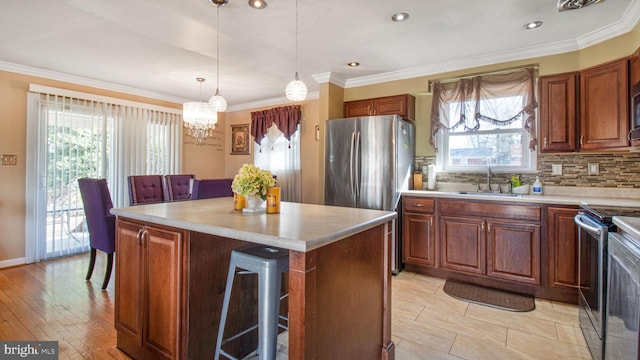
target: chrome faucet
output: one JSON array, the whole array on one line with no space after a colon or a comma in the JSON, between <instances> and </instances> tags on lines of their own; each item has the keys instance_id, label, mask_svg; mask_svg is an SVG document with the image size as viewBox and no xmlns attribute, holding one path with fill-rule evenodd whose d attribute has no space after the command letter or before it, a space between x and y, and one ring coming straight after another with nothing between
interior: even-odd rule
<instances>
[{"instance_id":1,"label":"chrome faucet","mask_svg":"<svg viewBox=\"0 0 640 360\"><path fill-rule=\"evenodd\" d=\"M492 173L490 159L487 159L487 164L488 168L487 175L487 188L490 192L491 190L491 181Z\"/></svg>"}]
</instances>

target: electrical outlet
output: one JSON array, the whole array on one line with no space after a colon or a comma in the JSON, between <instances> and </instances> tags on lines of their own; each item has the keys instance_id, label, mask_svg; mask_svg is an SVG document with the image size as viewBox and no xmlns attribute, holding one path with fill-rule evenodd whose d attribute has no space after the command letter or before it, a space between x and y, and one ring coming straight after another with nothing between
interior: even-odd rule
<instances>
[{"instance_id":1,"label":"electrical outlet","mask_svg":"<svg viewBox=\"0 0 640 360\"><path fill-rule=\"evenodd\" d=\"M588 175L598 175L599 173L599 164L597 163L588 163Z\"/></svg>"},{"instance_id":2,"label":"electrical outlet","mask_svg":"<svg viewBox=\"0 0 640 360\"><path fill-rule=\"evenodd\" d=\"M16 165L16 155L4 155L4 154L0 156L0 165Z\"/></svg>"},{"instance_id":3,"label":"electrical outlet","mask_svg":"<svg viewBox=\"0 0 640 360\"><path fill-rule=\"evenodd\" d=\"M562 175L562 164L552 164L552 175Z\"/></svg>"}]
</instances>

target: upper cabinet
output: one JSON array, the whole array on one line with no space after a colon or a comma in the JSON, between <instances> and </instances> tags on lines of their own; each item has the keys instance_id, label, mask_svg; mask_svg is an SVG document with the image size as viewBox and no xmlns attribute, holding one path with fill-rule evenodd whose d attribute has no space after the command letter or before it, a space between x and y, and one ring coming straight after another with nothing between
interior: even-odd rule
<instances>
[{"instance_id":1,"label":"upper cabinet","mask_svg":"<svg viewBox=\"0 0 640 360\"><path fill-rule=\"evenodd\" d=\"M540 153L553 152L629 149L629 142L627 136L630 128L629 109L629 60L625 58L581 71L540 77Z\"/></svg>"},{"instance_id":2,"label":"upper cabinet","mask_svg":"<svg viewBox=\"0 0 640 360\"><path fill-rule=\"evenodd\" d=\"M631 57L630 60L630 85L632 86L637 83L640 82L640 48L638 48Z\"/></svg>"},{"instance_id":3,"label":"upper cabinet","mask_svg":"<svg viewBox=\"0 0 640 360\"><path fill-rule=\"evenodd\" d=\"M405 119L415 121L415 97L406 93L405 95L401 95L344 102L344 117L354 117L380 115L399 115Z\"/></svg>"},{"instance_id":4,"label":"upper cabinet","mask_svg":"<svg viewBox=\"0 0 640 360\"><path fill-rule=\"evenodd\" d=\"M624 148L629 146L628 134L630 125L629 114L629 80L628 61L627 58L585 70L580 73L580 149L589 150Z\"/></svg>"},{"instance_id":5,"label":"upper cabinet","mask_svg":"<svg viewBox=\"0 0 640 360\"><path fill-rule=\"evenodd\" d=\"M540 130L541 152L563 152L576 150L577 118L577 85L578 73L575 72L540 77L539 81L540 87Z\"/></svg>"}]
</instances>

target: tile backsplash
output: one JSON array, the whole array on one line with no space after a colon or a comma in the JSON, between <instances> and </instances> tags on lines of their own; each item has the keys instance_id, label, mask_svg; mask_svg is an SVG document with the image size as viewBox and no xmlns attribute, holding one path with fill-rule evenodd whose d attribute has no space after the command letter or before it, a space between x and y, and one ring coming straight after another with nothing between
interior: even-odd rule
<instances>
[{"instance_id":1,"label":"tile backsplash","mask_svg":"<svg viewBox=\"0 0 640 360\"><path fill-rule=\"evenodd\" d=\"M562 186L595 187L640 188L640 152L621 152L619 153L580 153L542 154L538 155L538 175L544 185ZM439 173L436 177L436 182L467 183L486 183L486 173ZM414 165L416 170L421 169L431 163L435 163L435 157L415 157ZM505 174L497 173L492 176L492 183L506 183L513 174ZM536 174L521 174L521 181L531 184L535 180ZM552 164L562 164L562 175L552 175ZM597 168L598 174L589 175L589 164Z\"/></svg>"}]
</instances>

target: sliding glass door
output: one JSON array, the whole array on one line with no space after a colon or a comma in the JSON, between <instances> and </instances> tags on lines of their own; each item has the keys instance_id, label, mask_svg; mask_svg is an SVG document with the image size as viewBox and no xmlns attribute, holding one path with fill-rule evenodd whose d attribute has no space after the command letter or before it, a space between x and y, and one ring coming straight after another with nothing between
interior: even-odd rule
<instances>
[{"instance_id":1,"label":"sliding glass door","mask_svg":"<svg viewBox=\"0 0 640 360\"><path fill-rule=\"evenodd\" d=\"M26 263L89 251L89 237L84 216L84 210L77 180L84 177L107 179L114 207L128 205L127 175L172 174L181 172L182 123L179 110L150 108L138 103L126 102L114 104L87 94L89 99L79 97L46 93L28 92L27 148L27 180Z\"/></svg>"},{"instance_id":2,"label":"sliding glass door","mask_svg":"<svg viewBox=\"0 0 640 360\"><path fill-rule=\"evenodd\" d=\"M98 104L94 102L55 96L41 97L38 115L38 132L41 136L37 144L37 163L39 164L40 182L36 190L40 215L36 220L36 228L44 231L36 244L36 259L40 260L74 254L89 250L89 238L85 220L82 200L78 189L77 180L84 177L99 178L108 178L108 172L113 124L113 107L106 104Z\"/></svg>"}]
</instances>

